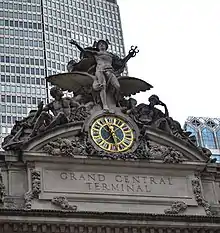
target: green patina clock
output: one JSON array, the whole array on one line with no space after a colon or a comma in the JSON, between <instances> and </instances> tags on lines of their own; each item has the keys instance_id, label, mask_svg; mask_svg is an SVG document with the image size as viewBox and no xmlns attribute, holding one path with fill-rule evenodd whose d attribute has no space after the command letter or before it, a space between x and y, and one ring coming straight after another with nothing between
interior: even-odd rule
<instances>
[{"instance_id":1,"label":"green patina clock","mask_svg":"<svg viewBox=\"0 0 220 233\"><path fill-rule=\"evenodd\" d=\"M100 148L106 151L111 152L123 152L127 151L133 146L134 142L134 132L132 128L127 121L124 120L116 116L102 116L98 118L92 123L90 130L91 137L95 144Z\"/></svg>"}]
</instances>

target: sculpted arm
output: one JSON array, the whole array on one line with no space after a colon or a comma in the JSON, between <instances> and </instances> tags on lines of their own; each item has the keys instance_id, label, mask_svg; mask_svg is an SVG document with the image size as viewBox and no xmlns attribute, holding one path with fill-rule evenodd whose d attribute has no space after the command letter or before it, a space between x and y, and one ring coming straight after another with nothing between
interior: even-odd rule
<instances>
[{"instance_id":1,"label":"sculpted arm","mask_svg":"<svg viewBox=\"0 0 220 233\"><path fill-rule=\"evenodd\" d=\"M83 49L76 41L72 39L73 40L69 40L71 41L69 42L77 47L77 50L78 48L80 52L84 53L97 54L98 52L98 51L86 49Z\"/></svg>"},{"instance_id":2,"label":"sculpted arm","mask_svg":"<svg viewBox=\"0 0 220 233\"><path fill-rule=\"evenodd\" d=\"M124 66L125 66L125 65L129 60L131 58L136 56L136 55L139 51L137 48L137 46L133 47L135 46L131 46L131 50L130 48L128 55L122 59L122 62Z\"/></svg>"},{"instance_id":3,"label":"sculpted arm","mask_svg":"<svg viewBox=\"0 0 220 233\"><path fill-rule=\"evenodd\" d=\"M160 105L164 107L165 111L165 117L169 117L169 112L167 107L166 104L161 101L160 100Z\"/></svg>"},{"instance_id":4,"label":"sculpted arm","mask_svg":"<svg viewBox=\"0 0 220 233\"><path fill-rule=\"evenodd\" d=\"M86 49L85 51L84 49L85 53L90 53L94 55L97 55L98 53L98 51Z\"/></svg>"},{"instance_id":5,"label":"sculpted arm","mask_svg":"<svg viewBox=\"0 0 220 233\"><path fill-rule=\"evenodd\" d=\"M72 44L76 46L79 51L84 53L85 51L75 40L71 39L69 42L71 43L69 44Z\"/></svg>"},{"instance_id":6,"label":"sculpted arm","mask_svg":"<svg viewBox=\"0 0 220 233\"><path fill-rule=\"evenodd\" d=\"M70 100L70 104L71 108L76 108L80 106L80 104L76 101L71 98Z\"/></svg>"},{"instance_id":7,"label":"sculpted arm","mask_svg":"<svg viewBox=\"0 0 220 233\"><path fill-rule=\"evenodd\" d=\"M53 113L53 107L52 103L50 103L46 105L42 110L42 111L47 112L52 111Z\"/></svg>"}]
</instances>

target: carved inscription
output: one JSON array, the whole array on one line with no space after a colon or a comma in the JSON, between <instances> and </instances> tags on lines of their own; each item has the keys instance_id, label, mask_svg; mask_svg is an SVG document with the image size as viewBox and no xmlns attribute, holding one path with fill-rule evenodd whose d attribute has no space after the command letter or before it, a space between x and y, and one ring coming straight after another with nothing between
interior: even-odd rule
<instances>
[{"instance_id":1,"label":"carved inscription","mask_svg":"<svg viewBox=\"0 0 220 233\"><path fill-rule=\"evenodd\" d=\"M88 193L99 193L114 194L135 195L152 196L157 195L162 196L166 196L170 195L179 197L182 196L188 196L187 183L185 177L178 178L169 176L149 175L115 174L117 173L96 173L82 172L60 171L54 171L46 170L44 177L44 192L62 192L77 193L81 192Z\"/></svg>"},{"instance_id":2,"label":"carved inscription","mask_svg":"<svg viewBox=\"0 0 220 233\"><path fill-rule=\"evenodd\" d=\"M113 181L112 183L108 183L106 175L102 174L98 174L90 173L86 174L82 173L78 173L70 172L71 173L62 172L59 177L63 180L67 180L67 179L75 181L82 181L86 185L89 191L100 191L127 192L136 193L151 192L151 190L149 186L149 184L154 184L154 185L158 184L163 184L172 185L172 178L170 177L154 177L140 176L118 175L114 175L113 177Z\"/></svg>"}]
</instances>

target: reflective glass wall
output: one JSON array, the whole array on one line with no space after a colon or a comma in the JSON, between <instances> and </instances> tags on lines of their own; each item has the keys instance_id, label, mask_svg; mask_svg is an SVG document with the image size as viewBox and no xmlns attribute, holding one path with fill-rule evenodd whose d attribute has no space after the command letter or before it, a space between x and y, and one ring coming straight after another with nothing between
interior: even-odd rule
<instances>
[{"instance_id":1,"label":"reflective glass wall","mask_svg":"<svg viewBox=\"0 0 220 233\"><path fill-rule=\"evenodd\" d=\"M190 132L194 135L196 136L197 141L197 145L203 147L210 149L213 155L213 158L217 158L217 162L220 162L220 120L219 118L215 118L195 117L188 117L185 123L184 128L186 130Z\"/></svg>"},{"instance_id":2,"label":"reflective glass wall","mask_svg":"<svg viewBox=\"0 0 220 233\"><path fill-rule=\"evenodd\" d=\"M70 45L68 41L72 38L79 42L82 47L91 46L96 39L108 39L110 42L109 50L124 58L125 53L119 10L118 6L115 0L19 0L3 0L0 3L0 46L1 68L0 91L1 91L0 104L0 140L9 133L16 119L20 119L26 116L31 109L36 108L38 102L42 100L46 103L48 96L48 85L45 81L45 76L61 72L66 72L66 65L69 60L73 59L78 60L79 53L74 46Z\"/></svg>"}]
</instances>

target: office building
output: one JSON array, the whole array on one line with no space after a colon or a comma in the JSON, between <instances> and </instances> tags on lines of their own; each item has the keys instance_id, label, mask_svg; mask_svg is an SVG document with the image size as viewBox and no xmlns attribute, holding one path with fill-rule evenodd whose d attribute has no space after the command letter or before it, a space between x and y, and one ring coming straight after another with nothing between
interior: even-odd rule
<instances>
[{"instance_id":1,"label":"office building","mask_svg":"<svg viewBox=\"0 0 220 233\"><path fill-rule=\"evenodd\" d=\"M1 68L0 91L1 89L0 107L0 136L1 140L9 133L16 119L19 120L26 116L30 109L36 108L38 102L42 100L46 103L48 96L48 88L44 77L57 73L66 71L66 63L73 58L77 60L79 56L79 51L68 42L71 38L75 39L82 47L92 45L95 40L103 38L109 40L111 44L108 49L122 57L125 55L119 8L115 0L20 0L9 0L0 2L0 46Z\"/></svg>"},{"instance_id":2,"label":"office building","mask_svg":"<svg viewBox=\"0 0 220 233\"><path fill-rule=\"evenodd\" d=\"M220 119L218 118L197 117L188 117L184 125L184 129L191 132L196 137L197 145L210 149L212 153L212 157L217 159L217 162L220 162Z\"/></svg>"}]
</instances>

